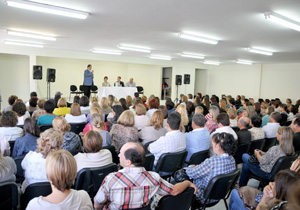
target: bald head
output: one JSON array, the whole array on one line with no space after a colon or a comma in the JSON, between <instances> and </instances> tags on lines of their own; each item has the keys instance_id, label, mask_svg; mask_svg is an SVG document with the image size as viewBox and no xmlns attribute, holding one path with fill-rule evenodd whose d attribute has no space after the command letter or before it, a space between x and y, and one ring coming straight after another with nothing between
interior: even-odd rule
<instances>
[{"instance_id":1,"label":"bald head","mask_svg":"<svg viewBox=\"0 0 300 210\"><path fill-rule=\"evenodd\" d=\"M133 142L129 142L125 144L122 146L120 153L122 153L127 161L130 161L133 166L138 167L143 167L145 160L145 154L144 147L139 143Z\"/></svg>"},{"instance_id":2,"label":"bald head","mask_svg":"<svg viewBox=\"0 0 300 210\"><path fill-rule=\"evenodd\" d=\"M242 117L239 119L238 126L241 130L242 129L248 128L248 127L250 123L250 119L247 117Z\"/></svg>"}]
</instances>

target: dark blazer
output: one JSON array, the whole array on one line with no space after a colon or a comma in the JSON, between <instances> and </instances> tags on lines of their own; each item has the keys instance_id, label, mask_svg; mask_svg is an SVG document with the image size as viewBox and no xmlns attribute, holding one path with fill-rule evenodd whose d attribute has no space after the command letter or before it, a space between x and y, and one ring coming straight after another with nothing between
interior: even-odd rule
<instances>
[{"instance_id":1,"label":"dark blazer","mask_svg":"<svg viewBox=\"0 0 300 210\"><path fill-rule=\"evenodd\" d=\"M296 133L293 135L293 144L295 151L295 152L300 150L300 132Z\"/></svg>"},{"instance_id":2,"label":"dark blazer","mask_svg":"<svg viewBox=\"0 0 300 210\"><path fill-rule=\"evenodd\" d=\"M120 81L120 84L123 88L125 86L123 81ZM116 86L116 82L115 81L114 86Z\"/></svg>"}]
</instances>

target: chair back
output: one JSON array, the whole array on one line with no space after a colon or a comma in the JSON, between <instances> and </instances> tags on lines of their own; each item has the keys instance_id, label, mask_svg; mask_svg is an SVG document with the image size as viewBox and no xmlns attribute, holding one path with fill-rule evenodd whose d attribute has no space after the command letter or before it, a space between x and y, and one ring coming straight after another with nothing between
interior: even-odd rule
<instances>
[{"instance_id":1,"label":"chair back","mask_svg":"<svg viewBox=\"0 0 300 210\"><path fill-rule=\"evenodd\" d=\"M186 189L186 190L179 194L175 196L169 195L162 197L159 201L158 205L155 210L173 210L177 209L184 210L189 210L192 204L194 197L194 188L190 187Z\"/></svg>"},{"instance_id":2,"label":"chair back","mask_svg":"<svg viewBox=\"0 0 300 210\"><path fill-rule=\"evenodd\" d=\"M243 145L239 145L235 154L234 157L236 164L239 164L243 162L242 157L242 156L244 153L248 153L250 146L250 144L241 144Z\"/></svg>"},{"instance_id":3,"label":"chair back","mask_svg":"<svg viewBox=\"0 0 300 210\"><path fill-rule=\"evenodd\" d=\"M99 189L104 179L109 173L118 171L117 170L117 166L114 162L110 164L105 166L92 168L84 168L80 170L77 174L75 181L74 189L79 190L84 190L89 193L91 199L92 197L93 199Z\"/></svg>"},{"instance_id":4,"label":"chair back","mask_svg":"<svg viewBox=\"0 0 300 210\"><path fill-rule=\"evenodd\" d=\"M9 210L13 209L17 210L18 202L18 187L16 183L4 183L0 185L0 209L3 210Z\"/></svg>"},{"instance_id":5,"label":"chair back","mask_svg":"<svg viewBox=\"0 0 300 210\"><path fill-rule=\"evenodd\" d=\"M82 122L84 123L69 123L71 127L71 131L78 135L81 131L82 133L85 126L86 126L86 122Z\"/></svg>"},{"instance_id":6,"label":"chair back","mask_svg":"<svg viewBox=\"0 0 300 210\"><path fill-rule=\"evenodd\" d=\"M146 171L152 171L153 169L153 168L155 157L153 154L149 153L150 154L146 154L145 159L144 167Z\"/></svg>"},{"instance_id":7,"label":"chair back","mask_svg":"<svg viewBox=\"0 0 300 210\"><path fill-rule=\"evenodd\" d=\"M158 173L161 172L166 172L170 175L171 175L177 170L181 168L182 168L183 165L187 155L187 151L185 150L183 150L183 151L171 153L165 153L161 155L156 165L156 170Z\"/></svg>"},{"instance_id":8,"label":"chair back","mask_svg":"<svg viewBox=\"0 0 300 210\"><path fill-rule=\"evenodd\" d=\"M155 141L150 141L146 143L145 142L144 147L146 154L150 153L150 151L148 149L149 145Z\"/></svg>"},{"instance_id":9,"label":"chair back","mask_svg":"<svg viewBox=\"0 0 300 210\"><path fill-rule=\"evenodd\" d=\"M39 127L41 132L43 132L48 129L53 127L52 124L43 124L45 125L40 125Z\"/></svg>"},{"instance_id":10,"label":"chair back","mask_svg":"<svg viewBox=\"0 0 300 210\"><path fill-rule=\"evenodd\" d=\"M119 163L119 159L118 155L114 146L110 145L111 146L105 146L101 148L104 149L108 149L111 153L113 161L113 163L119 164L117 163Z\"/></svg>"},{"instance_id":11,"label":"chair back","mask_svg":"<svg viewBox=\"0 0 300 210\"><path fill-rule=\"evenodd\" d=\"M265 143L262 151L266 152L272 147L276 145L277 140L276 136L275 138L265 138Z\"/></svg>"},{"instance_id":12,"label":"chair back","mask_svg":"<svg viewBox=\"0 0 300 210\"><path fill-rule=\"evenodd\" d=\"M203 150L205 151L201 151L193 154L190 159L187 163L189 165L198 165L203 162L206 158L209 158L209 150Z\"/></svg>"},{"instance_id":13,"label":"chair back","mask_svg":"<svg viewBox=\"0 0 300 210\"><path fill-rule=\"evenodd\" d=\"M257 139L259 140L255 140L251 141L251 143L250 148L248 153L250 154L248 155L253 155L255 150L255 149L262 150L265 142L265 139Z\"/></svg>"},{"instance_id":14,"label":"chair back","mask_svg":"<svg viewBox=\"0 0 300 210\"><path fill-rule=\"evenodd\" d=\"M284 156L279 158L276 162L272 169L271 174L272 174L271 181L274 180L275 175L281 170L288 169L290 168L293 162L297 159L297 155L295 154L291 156Z\"/></svg>"},{"instance_id":15,"label":"chair back","mask_svg":"<svg viewBox=\"0 0 300 210\"><path fill-rule=\"evenodd\" d=\"M9 141L10 149L8 149L4 151L4 155L7 156L11 155L13 152L14 147L15 143L15 141ZM8 154L9 153L11 154Z\"/></svg>"},{"instance_id":16,"label":"chair back","mask_svg":"<svg viewBox=\"0 0 300 210\"><path fill-rule=\"evenodd\" d=\"M85 89L83 85L80 85L79 88L79 90L84 92Z\"/></svg>"},{"instance_id":17,"label":"chair back","mask_svg":"<svg viewBox=\"0 0 300 210\"><path fill-rule=\"evenodd\" d=\"M52 193L52 191L51 186L49 182L42 182L38 183L35 183L27 186L25 191L24 194L21 195L21 210L25 210L27 206L30 201L31 200L36 197L43 196L47 196Z\"/></svg>"},{"instance_id":18,"label":"chair back","mask_svg":"<svg viewBox=\"0 0 300 210\"><path fill-rule=\"evenodd\" d=\"M236 170L228 174L224 174L216 176L210 180L204 192L204 199L207 201L211 199L216 200L220 200L226 198L226 197L230 192L233 188L236 183L237 180L240 173L238 169L236 169Z\"/></svg>"},{"instance_id":19,"label":"chair back","mask_svg":"<svg viewBox=\"0 0 300 210\"><path fill-rule=\"evenodd\" d=\"M14 159L15 163L17 167L16 180L17 183L21 183L23 182L25 178L24 177L24 171L21 165L21 163L23 160L25 156L26 155L21 155L23 156L19 156Z\"/></svg>"},{"instance_id":20,"label":"chair back","mask_svg":"<svg viewBox=\"0 0 300 210\"><path fill-rule=\"evenodd\" d=\"M139 94L143 94L143 90L144 90L142 86L138 86L136 87Z\"/></svg>"},{"instance_id":21,"label":"chair back","mask_svg":"<svg viewBox=\"0 0 300 210\"><path fill-rule=\"evenodd\" d=\"M77 89L76 85L70 85L70 91L73 92L77 91Z\"/></svg>"},{"instance_id":22,"label":"chair back","mask_svg":"<svg viewBox=\"0 0 300 210\"><path fill-rule=\"evenodd\" d=\"M94 85L92 86L91 87L91 91L96 92L98 89L99 88L95 85Z\"/></svg>"}]
</instances>

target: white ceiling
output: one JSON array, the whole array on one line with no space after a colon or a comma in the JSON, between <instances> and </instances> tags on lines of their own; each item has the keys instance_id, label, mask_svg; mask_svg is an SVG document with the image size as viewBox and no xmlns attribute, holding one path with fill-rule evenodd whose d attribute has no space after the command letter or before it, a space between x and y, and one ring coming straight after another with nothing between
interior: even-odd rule
<instances>
[{"instance_id":1,"label":"white ceiling","mask_svg":"<svg viewBox=\"0 0 300 210\"><path fill-rule=\"evenodd\" d=\"M14 8L6 6L5 0L0 0L0 48L4 46L4 39L23 40L34 40L27 38L15 37L7 34L6 29L19 29L57 35L57 41L42 41L45 45L44 50L50 49L89 52L94 48L118 50L117 46L121 43L133 44L143 46L149 46L152 50L152 54L171 56L174 61L198 62L200 60L189 58L183 58L178 54L182 52L190 52L204 54L207 60L219 61L223 63L233 63L236 59L250 60L256 63L294 63L300 61L300 32L280 26L265 19L263 13L267 11L273 11L300 21L300 0L179 0L68 0L38 0L41 2L88 12L90 16L84 20L76 19ZM211 45L179 38L177 34L183 31L191 31L216 38L221 41L216 45ZM245 49L249 47L259 47L274 50L273 56L268 56L250 53ZM124 56L145 58L149 54L122 50Z\"/></svg>"}]
</instances>

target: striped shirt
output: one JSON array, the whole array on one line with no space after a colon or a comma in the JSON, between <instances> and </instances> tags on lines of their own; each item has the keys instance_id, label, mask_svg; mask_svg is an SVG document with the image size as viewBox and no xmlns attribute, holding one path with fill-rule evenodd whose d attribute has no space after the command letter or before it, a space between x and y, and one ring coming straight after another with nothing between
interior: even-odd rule
<instances>
[{"instance_id":1,"label":"striped shirt","mask_svg":"<svg viewBox=\"0 0 300 210\"><path fill-rule=\"evenodd\" d=\"M127 167L117 172L107 175L102 184L98 192L95 197L96 202L100 204L104 204L104 210L107 209L115 210L120 209L140 208L149 204L151 198L156 194L163 196L171 193L173 189L173 185L162 179L157 173L153 172L148 172L142 167Z\"/></svg>"}]
</instances>

